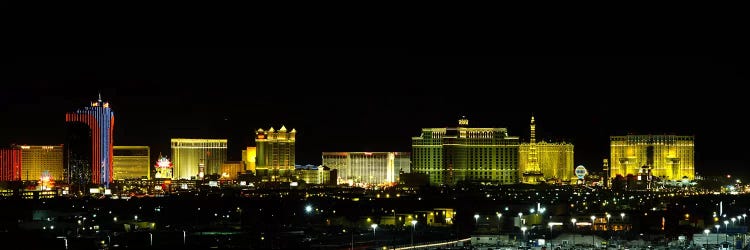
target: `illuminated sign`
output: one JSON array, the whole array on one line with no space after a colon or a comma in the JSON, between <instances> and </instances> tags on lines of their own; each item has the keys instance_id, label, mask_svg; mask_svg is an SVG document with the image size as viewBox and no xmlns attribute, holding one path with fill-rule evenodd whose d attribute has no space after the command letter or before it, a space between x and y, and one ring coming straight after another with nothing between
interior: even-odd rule
<instances>
[{"instance_id":1,"label":"illuminated sign","mask_svg":"<svg viewBox=\"0 0 750 250\"><path fill-rule=\"evenodd\" d=\"M155 166L155 167L160 168L172 168L173 166L171 162L172 161L169 161L167 157L161 157L157 162Z\"/></svg>"}]
</instances>

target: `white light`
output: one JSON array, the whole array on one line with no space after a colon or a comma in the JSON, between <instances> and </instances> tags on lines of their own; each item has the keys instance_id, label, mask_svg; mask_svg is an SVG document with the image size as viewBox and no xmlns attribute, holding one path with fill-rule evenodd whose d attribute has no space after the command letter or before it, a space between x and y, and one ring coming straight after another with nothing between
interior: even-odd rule
<instances>
[{"instance_id":1,"label":"white light","mask_svg":"<svg viewBox=\"0 0 750 250\"><path fill-rule=\"evenodd\" d=\"M307 205L305 208L305 211L309 213L311 212L313 208L312 207L311 205Z\"/></svg>"},{"instance_id":2,"label":"white light","mask_svg":"<svg viewBox=\"0 0 750 250\"><path fill-rule=\"evenodd\" d=\"M371 226L374 230L379 226L377 224L372 224Z\"/></svg>"}]
</instances>

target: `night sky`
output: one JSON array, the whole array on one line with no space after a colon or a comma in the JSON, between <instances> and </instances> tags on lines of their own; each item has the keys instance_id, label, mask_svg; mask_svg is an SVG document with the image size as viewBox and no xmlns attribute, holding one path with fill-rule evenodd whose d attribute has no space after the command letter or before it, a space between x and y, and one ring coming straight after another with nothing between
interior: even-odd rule
<instances>
[{"instance_id":1,"label":"night sky","mask_svg":"<svg viewBox=\"0 0 750 250\"><path fill-rule=\"evenodd\" d=\"M14 143L34 145L64 143L64 114L90 104L100 90L115 112L115 145L151 145L153 155L170 154L169 139L174 137L229 138L229 160L240 160L240 149L253 144L254 130L284 126L298 129L297 164L320 164L322 151L410 151L411 137L419 135L421 128L455 126L460 115L468 116L471 127L506 127L512 135L528 140L530 114L537 116L537 139L572 142L575 146L575 162L597 171L609 152L608 136L632 133L674 133L696 136L696 171L700 174L730 174L749 176L746 144L749 140L745 121L748 93L737 89L748 83L746 68L731 60L711 57L425 57L409 55L408 50L370 49L131 49L105 51L100 54L49 57L25 56L9 58L2 66L0 80L0 147Z\"/></svg>"}]
</instances>

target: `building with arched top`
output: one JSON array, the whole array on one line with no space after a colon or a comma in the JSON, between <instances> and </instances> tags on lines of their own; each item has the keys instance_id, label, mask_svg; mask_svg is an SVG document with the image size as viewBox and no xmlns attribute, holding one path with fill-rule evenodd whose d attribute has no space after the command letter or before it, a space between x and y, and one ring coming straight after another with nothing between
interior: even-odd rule
<instances>
[{"instance_id":1,"label":"building with arched top","mask_svg":"<svg viewBox=\"0 0 750 250\"><path fill-rule=\"evenodd\" d=\"M519 154L519 137L509 136L506 128L469 128L468 118L461 118L457 127L449 128L423 128L419 137L412 137L412 153L411 172L427 175L431 185L454 185L462 181L481 182L499 184L513 184L519 182L518 162Z\"/></svg>"},{"instance_id":2,"label":"building with arched top","mask_svg":"<svg viewBox=\"0 0 750 250\"><path fill-rule=\"evenodd\" d=\"M260 129L256 130L255 141L256 145L255 150L255 171L257 175L272 181L289 181L295 169L295 153L296 131L295 129L288 131L284 125L277 131L272 127L267 131Z\"/></svg>"},{"instance_id":3,"label":"building with arched top","mask_svg":"<svg viewBox=\"0 0 750 250\"><path fill-rule=\"evenodd\" d=\"M110 107L108 102L103 102L100 94L97 101L91 102L91 106L81 108L74 112L66 113L66 137L64 157L66 165L64 171L65 180L70 184L81 185L92 183L96 185L102 185L107 186L113 181L113 140L114 114Z\"/></svg>"}]
</instances>

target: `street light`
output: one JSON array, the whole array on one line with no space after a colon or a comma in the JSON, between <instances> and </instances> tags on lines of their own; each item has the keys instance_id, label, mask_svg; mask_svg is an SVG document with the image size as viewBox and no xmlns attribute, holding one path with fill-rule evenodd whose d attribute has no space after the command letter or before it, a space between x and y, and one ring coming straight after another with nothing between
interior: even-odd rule
<instances>
[{"instance_id":1,"label":"street light","mask_svg":"<svg viewBox=\"0 0 750 250\"><path fill-rule=\"evenodd\" d=\"M375 240L375 234L376 228L379 226L376 224L372 224L371 226L373 230L373 237Z\"/></svg>"},{"instance_id":2,"label":"street light","mask_svg":"<svg viewBox=\"0 0 750 250\"><path fill-rule=\"evenodd\" d=\"M525 239L525 232L527 229L528 228L524 226L522 227L521 228L522 232L524 241L524 247L526 243L525 241L526 237Z\"/></svg>"},{"instance_id":3,"label":"street light","mask_svg":"<svg viewBox=\"0 0 750 250\"><path fill-rule=\"evenodd\" d=\"M728 227L729 221L727 220L724 221L725 227L725 232L729 231L728 230Z\"/></svg>"},{"instance_id":4,"label":"street light","mask_svg":"<svg viewBox=\"0 0 750 250\"><path fill-rule=\"evenodd\" d=\"M149 238L150 242L149 240L150 246L154 245L152 244L153 242L153 237L152 233L149 233Z\"/></svg>"},{"instance_id":5,"label":"street light","mask_svg":"<svg viewBox=\"0 0 750 250\"><path fill-rule=\"evenodd\" d=\"M498 234L500 233L501 221L502 213L497 212L499 213L497 213L498 221Z\"/></svg>"},{"instance_id":6,"label":"street light","mask_svg":"<svg viewBox=\"0 0 750 250\"><path fill-rule=\"evenodd\" d=\"M592 223L591 228L593 232L595 229L595 223L594 225L596 217L596 216L593 215L590 217L592 221Z\"/></svg>"},{"instance_id":7,"label":"street light","mask_svg":"<svg viewBox=\"0 0 750 250\"><path fill-rule=\"evenodd\" d=\"M186 245L186 232L185 230L181 231L183 232L183 245Z\"/></svg>"},{"instance_id":8,"label":"street light","mask_svg":"<svg viewBox=\"0 0 750 250\"><path fill-rule=\"evenodd\" d=\"M479 226L478 225L478 218L481 217L477 214L474 215L475 221L475 225Z\"/></svg>"},{"instance_id":9,"label":"street light","mask_svg":"<svg viewBox=\"0 0 750 250\"><path fill-rule=\"evenodd\" d=\"M575 237L576 221L578 221L574 218L572 218L571 221L573 225L573 232L574 230L573 239L573 245L575 245Z\"/></svg>"},{"instance_id":10,"label":"street light","mask_svg":"<svg viewBox=\"0 0 750 250\"><path fill-rule=\"evenodd\" d=\"M411 223L413 227L411 234L411 245L413 249L414 245L414 239L413 235L415 230L415 226L417 223L417 221L416 220L412 220Z\"/></svg>"},{"instance_id":11,"label":"street light","mask_svg":"<svg viewBox=\"0 0 750 250\"><path fill-rule=\"evenodd\" d=\"M719 231L720 225L716 224L713 226L716 228L716 232L718 235Z\"/></svg>"},{"instance_id":12,"label":"street light","mask_svg":"<svg viewBox=\"0 0 750 250\"><path fill-rule=\"evenodd\" d=\"M610 222L611 215L607 213L606 215L607 221L608 226L609 224L609 220Z\"/></svg>"},{"instance_id":13,"label":"street light","mask_svg":"<svg viewBox=\"0 0 750 250\"><path fill-rule=\"evenodd\" d=\"M710 229L705 229L704 232L706 236L706 244L708 244L708 238L707 238L710 232Z\"/></svg>"}]
</instances>

